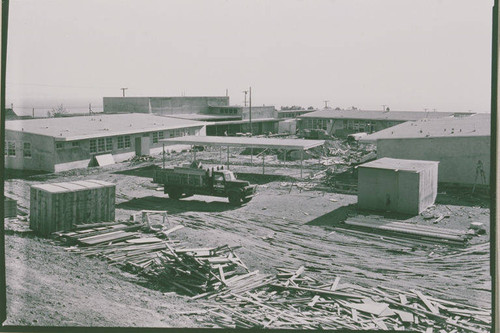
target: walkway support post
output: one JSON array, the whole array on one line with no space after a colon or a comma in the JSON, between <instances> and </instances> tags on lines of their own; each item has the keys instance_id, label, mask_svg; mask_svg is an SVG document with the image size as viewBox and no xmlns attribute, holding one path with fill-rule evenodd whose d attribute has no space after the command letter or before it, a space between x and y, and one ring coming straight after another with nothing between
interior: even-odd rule
<instances>
[{"instance_id":1,"label":"walkway support post","mask_svg":"<svg viewBox=\"0 0 500 333\"><path fill-rule=\"evenodd\" d=\"M265 149L262 153L263 162L262 164L263 176L265 172Z\"/></svg>"},{"instance_id":2,"label":"walkway support post","mask_svg":"<svg viewBox=\"0 0 500 333\"><path fill-rule=\"evenodd\" d=\"M165 166L165 145L163 142L162 147L162 167L164 170Z\"/></svg>"},{"instance_id":3,"label":"walkway support post","mask_svg":"<svg viewBox=\"0 0 500 333\"><path fill-rule=\"evenodd\" d=\"M300 178L303 178L303 150L301 150L300 157Z\"/></svg>"}]
</instances>

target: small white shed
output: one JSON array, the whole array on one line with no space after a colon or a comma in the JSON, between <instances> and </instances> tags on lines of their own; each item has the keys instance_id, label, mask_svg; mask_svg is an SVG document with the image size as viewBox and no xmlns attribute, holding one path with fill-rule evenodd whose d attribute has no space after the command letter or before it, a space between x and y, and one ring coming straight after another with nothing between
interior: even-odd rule
<instances>
[{"instance_id":1,"label":"small white shed","mask_svg":"<svg viewBox=\"0 0 500 333\"><path fill-rule=\"evenodd\" d=\"M409 160L388 158L382 158L377 160L366 163L358 167L358 207L361 209L396 212L415 215L419 214L434 203L437 195L438 173L438 161Z\"/></svg>"}]
</instances>

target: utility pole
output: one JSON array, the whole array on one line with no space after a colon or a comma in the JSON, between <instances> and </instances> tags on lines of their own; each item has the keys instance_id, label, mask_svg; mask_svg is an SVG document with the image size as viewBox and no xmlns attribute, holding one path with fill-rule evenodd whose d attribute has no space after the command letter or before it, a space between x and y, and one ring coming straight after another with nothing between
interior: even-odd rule
<instances>
[{"instance_id":1,"label":"utility pole","mask_svg":"<svg viewBox=\"0 0 500 333\"><path fill-rule=\"evenodd\" d=\"M91 103L89 103L89 115L92 115Z\"/></svg>"},{"instance_id":2,"label":"utility pole","mask_svg":"<svg viewBox=\"0 0 500 333\"><path fill-rule=\"evenodd\" d=\"M325 107L323 108L328 109L328 103L329 101L328 100L324 100L325 106Z\"/></svg>"},{"instance_id":3,"label":"utility pole","mask_svg":"<svg viewBox=\"0 0 500 333\"><path fill-rule=\"evenodd\" d=\"M32 108L32 117L34 120L35 116L35 108Z\"/></svg>"},{"instance_id":4,"label":"utility pole","mask_svg":"<svg viewBox=\"0 0 500 333\"><path fill-rule=\"evenodd\" d=\"M125 96L125 90L129 89L127 88L119 88L122 90L123 96L124 98Z\"/></svg>"},{"instance_id":5,"label":"utility pole","mask_svg":"<svg viewBox=\"0 0 500 333\"><path fill-rule=\"evenodd\" d=\"M244 90L243 93L245 94L244 97L244 105L246 108L247 104L247 96L248 90Z\"/></svg>"},{"instance_id":6,"label":"utility pole","mask_svg":"<svg viewBox=\"0 0 500 333\"><path fill-rule=\"evenodd\" d=\"M250 131L251 135L253 135L252 118L252 98L251 87L249 87L249 117ZM246 94L245 95L246 97Z\"/></svg>"}]
</instances>

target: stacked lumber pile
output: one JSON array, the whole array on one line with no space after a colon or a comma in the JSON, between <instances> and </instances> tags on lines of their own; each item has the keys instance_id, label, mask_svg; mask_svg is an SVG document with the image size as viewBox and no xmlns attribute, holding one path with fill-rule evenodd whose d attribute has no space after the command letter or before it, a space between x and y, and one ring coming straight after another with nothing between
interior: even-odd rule
<instances>
[{"instance_id":1,"label":"stacked lumber pile","mask_svg":"<svg viewBox=\"0 0 500 333\"><path fill-rule=\"evenodd\" d=\"M235 247L224 246L205 248L190 248L178 241L168 239L169 235L184 226L178 225L166 230L157 230L143 224L132 222L123 222L119 223L105 223L80 226L71 231L55 232L59 240L73 245L65 249L89 257L98 257L106 260L112 264L137 273L148 278L159 285L170 287L178 292L192 296L205 297L223 291L243 292L260 284L263 277L258 271L250 272L247 267L234 252ZM147 231L155 230L155 237L141 232L133 232L143 228Z\"/></svg>"},{"instance_id":2,"label":"stacked lumber pile","mask_svg":"<svg viewBox=\"0 0 500 333\"><path fill-rule=\"evenodd\" d=\"M184 294L192 296L199 295L205 296L210 294L214 294L237 281L246 280L241 282L247 283L249 281L248 268L233 251L233 249L226 245L213 248L179 248L175 249L171 246L167 244L167 250L162 251L158 256L159 260L154 262L143 274L149 276L161 284L168 286L173 286Z\"/></svg>"},{"instance_id":3,"label":"stacked lumber pile","mask_svg":"<svg viewBox=\"0 0 500 333\"><path fill-rule=\"evenodd\" d=\"M375 219L368 217L357 216L349 218L344 222L345 226L357 229L369 229L373 231L390 234L405 236L411 238L415 238L427 241L439 242L458 245L463 245L465 241L469 239L470 235L463 231L430 226L419 225L377 218Z\"/></svg>"},{"instance_id":4,"label":"stacked lumber pile","mask_svg":"<svg viewBox=\"0 0 500 333\"><path fill-rule=\"evenodd\" d=\"M491 324L491 312L483 309L427 296L418 290L404 291L386 287L367 288L347 283L341 285L339 276L331 283L323 283L314 278L304 275L304 267L294 270L278 267L278 274L266 285L248 290L244 293L233 293L215 298L221 302L219 305L207 304L211 316L208 321L220 327L295 329L326 329L407 330L427 332L435 331L442 332L487 332Z\"/></svg>"}]
</instances>

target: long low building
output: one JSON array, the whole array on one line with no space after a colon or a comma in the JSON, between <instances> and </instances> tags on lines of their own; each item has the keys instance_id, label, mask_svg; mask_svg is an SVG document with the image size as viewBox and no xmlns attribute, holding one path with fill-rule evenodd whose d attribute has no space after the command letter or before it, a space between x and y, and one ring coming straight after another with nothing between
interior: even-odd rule
<instances>
[{"instance_id":1,"label":"long low building","mask_svg":"<svg viewBox=\"0 0 500 333\"><path fill-rule=\"evenodd\" d=\"M144 114L116 114L112 115L87 116L6 121L5 158L5 168L31 170L40 170L54 172L77 168L86 168L97 155L111 154L116 162L122 161L137 155L146 155L162 152L162 145L159 140L190 135L205 135L207 122L203 122Z\"/></svg>"},{"instance_id":2,"label":"long low building","mask_svg":"<svg viewBox=\"0 0 500 333\"><path fill-rule=\"evenodd\" d=\"M488 185L490 180L490 114L476 114L469 117L456 117L440 119L425 119L417 121L404 123L364 137L360 142L377 143L377 158L386 157L417 160L439 161L438 181L444 183L452 183L470 185L476 184L481 185Z\"/></svg>"},{"instance_id":3,"label":"long low building","mask_svg":"<svg viewBox=\"0 0 500 333\"><path fill-rule=\"evenodd\" d=\"M299 116L299 121L298 126L300 131L318 129L324 130L331 135L340 137L344 137L349 134L362 132L373 133L409 121L414 121L422 119L432 119L455 116L468 116L472 114L468 113L438 112L404 111L379 111L357 110L344 110L324 109Z\"/></svg>"}]
</instances>

